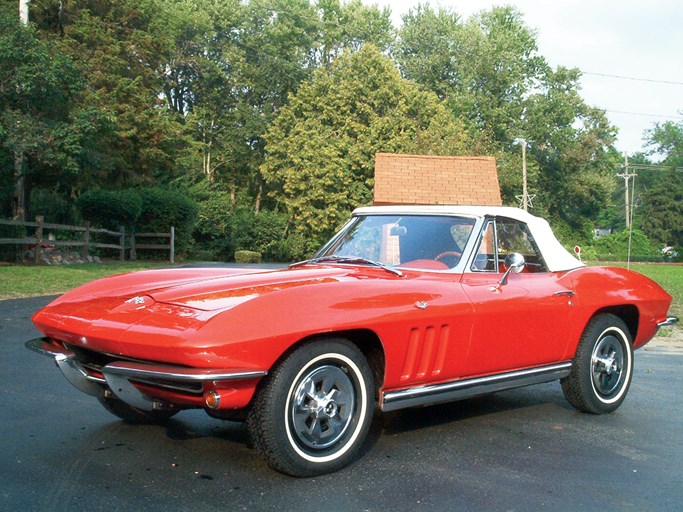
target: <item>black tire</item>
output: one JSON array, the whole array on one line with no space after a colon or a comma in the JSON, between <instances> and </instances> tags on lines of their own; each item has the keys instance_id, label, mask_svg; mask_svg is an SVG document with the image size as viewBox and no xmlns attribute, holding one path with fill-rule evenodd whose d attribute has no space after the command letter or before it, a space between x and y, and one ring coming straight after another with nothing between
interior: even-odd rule
<instances>
[{"instance_id":1,"label":"black tire","mask_svg":"<svg viewBox=\"0 0 683 512\"><path fill-rule=\"evenodd\" d=\"M627 327L621 319L611 314L601 314L591 319L583 333L577 349L570 375L562 379L561 383L564 394L569 403L582 412L597 414L610 413L617 409L626 397L631 381L633 370L633 353L631 335Z\"/></svg>"},{"instance_id":2,"label":"black tire","mask_svg":"<svg viewBox=\"0 0 683 512\"><path fill-rule=\"evenodd\" d=\"M133 407L116 398L107 397L103 396L98 398L99 401L107 411L129 423L134 424L156 424L164 422L176 414L178 410L159 410L147 411Z\"/></svg>"},{"instance_id":3,"label":"black tire","mask_svg":"<svg viewBox=\"0 0 683 512\"><path fill-rule=\"evenodd\" d=\"M353 460L368 433L375 407L372 373L364 356L356 346L344 339L325 339L306 343L280 361L264 381L257 392L247 419L248 428L253 442L260 454L273 469L292 476L301 477L317 476L339 470Z\"/></svg>"}]
</instances>

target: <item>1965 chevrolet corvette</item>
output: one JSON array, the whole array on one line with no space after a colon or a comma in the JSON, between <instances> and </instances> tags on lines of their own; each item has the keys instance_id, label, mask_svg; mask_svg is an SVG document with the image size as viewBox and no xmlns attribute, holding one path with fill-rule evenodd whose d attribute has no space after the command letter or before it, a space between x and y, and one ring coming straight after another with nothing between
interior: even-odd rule
<instances>
[{"instance_id":1,"label":"1965 chevrolet corvette","mask_svg":"<svg viewBox=\"0 0 683 512\"><path fill-rule=\"evenodd\" d=\"M633 351L648 342L661 326L674 324L678 319L666 316L672 299L659 285L642 275L620 268L586 267L561 246L545 221L512 207L396 206L357 208L348 224L311 259L277 270L196 268L147 271L101 279L68 292L34 315L33 322L45 336L28 342L28 348L52 357L65 376L78 389L97 398L107 410L129 422L162 421L186 408L201 408L214 417L246 420L256 448L274 469L295 476L313 476L337 470L351 462L365 438L376 409L387 411L462 399L486 393L559 379L567 400L579 410L591 413L611 413L624 401L633 375Z\"/></svg>"}]
</instances>

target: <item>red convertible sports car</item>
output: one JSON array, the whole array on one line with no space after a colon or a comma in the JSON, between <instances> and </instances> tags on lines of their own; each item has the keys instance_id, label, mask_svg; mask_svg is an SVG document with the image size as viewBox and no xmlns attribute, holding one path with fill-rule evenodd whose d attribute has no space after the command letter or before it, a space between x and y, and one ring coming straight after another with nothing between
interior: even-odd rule
<instances>
[{"instance_id":1,"label":"red convertible sports car","mask_svg":"<svg viewBox=\"0 0 683 512\"><path fill-rule=\"evenodd\" d=\"M107 410L129 422L163 421L185 408L201 408L214 417L246 420L255 446L271 467L294 476L313 476L336 470L351 462L362 444L376 410L389 411L461 399L491 392L559 379L566 398L577 410L603 414L617 409L627 395L633 372L633 351L648 342L661 326L674 324L678 319L666 316L672 298L654 281L623 268L587 267L566 251L554 237L547 222L518 209L501 207L395 206L358 208L347 225L312 258L279 270L195 268L146 271L94 281L65 294L34 315L33 321L45 336L28 342L28 348L52 357L66 378L80 390L97 398Z\"/></svg>"}]
</instances>

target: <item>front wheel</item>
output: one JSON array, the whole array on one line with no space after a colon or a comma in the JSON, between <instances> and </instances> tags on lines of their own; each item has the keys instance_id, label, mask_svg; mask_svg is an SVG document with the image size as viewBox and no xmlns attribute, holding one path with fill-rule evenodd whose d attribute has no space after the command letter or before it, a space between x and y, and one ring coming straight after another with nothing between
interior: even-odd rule
<instances>
[{"instance_id":1,"label":"front wheel","mask_svg":"<svg viewBox=\"0 0 683 512\"><path fill-rule=\"evenodd\" d=\"M371 371L364 356L356 346L344 339L315 340L301 346L278 364L258 391L247 419L249 431L256 447L269 465L278 471L297 477L315 476L339 470L352 461L367 435L374 409L374 386Z\"/></svg>"},{"instance_id":2,"label":"front wheel","mask_svg":"<svg viewBox=\"0 0 683 512\"><path fill-rule=\"evenodd\" d=\"M563 392L568 401L580 411L597 414L608 413L617 409L625 398L631 382L633 365L633 352L630 332L622 320L611 314L602 314L593 318L588 324L579 343L570 375L561 380Z\"/></svg>"}]
</instances>

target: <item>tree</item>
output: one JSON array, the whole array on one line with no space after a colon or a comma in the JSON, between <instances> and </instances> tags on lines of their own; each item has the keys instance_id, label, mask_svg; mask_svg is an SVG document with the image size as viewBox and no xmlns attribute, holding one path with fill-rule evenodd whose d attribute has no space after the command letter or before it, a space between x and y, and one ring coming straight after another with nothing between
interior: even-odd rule
<instances>
[{"instance_id":1,"label":"tree","mask_svg":"<svg viewBox=\"0 0 683 512\"><path fill-rule=\"evenodd\" d=\"M640 228L652 239L662 245L683 247L683 170L683 122L676 123L669 121L664 123L656 123L652 129L646 132L646 143L652 155L665 156L660 165L667 170L652 172L649 178L651 185L642 195L642 205L638 212L637 222Z\"/></svg>"},{"instance_id":2,"label":"tree","mask_svg":"<svg viewBox=\"0 0 683 512\"><path fill-rule=\"evenodd\" d=\"M320 18L319 39L314 45L313 60L314 65L328 65L347 50L356 51L368 43L372 44L382 51L387 51L395 41L395 31L391 22L389 7L380 11L376 6L369 7L362 4L360 0L353 0L343 3L338 0L318 0L315 5Z\"/></svg>"},{"instance_id":3,"label":"tree","mask_svg":"<svg viewBox=\"0 0 683 512\"><path fill-rule=\"evenodd\" d=\"M370 44L355 53L346 53L327 68L320 68L310 81L303 83L296 94L290 97L290 103L282 108L266 136L268 157L260 169L271 190L272 196L289 212L292 227L296 233L305 234L309 242L309 250L316 248L344 222L353 208L371 203L374 174L374 155L378 152L412 152L416 150L444 154L463 154L470 143L461 125L455 121L434 94L420 89L416 84L401 78L393 62Z\"/></svg>"},{"instance_id":4,"label":"tree","mask_svg":"<svg viewBox=\"0 0 683 512\"><path fill-rule=\"evenodd\" d=\"M6 177L3 181L12 183L15 188L14 203L15 215L23 220L25 213L25 200L35 182L46 183L57 174L72 178L78 173L83 141L92 127L88 113L84 110L73 110L74 100L82 89L83 82L79 70L71 58L50 41L41 39L33 26L20 25L13 10L10 14L4 5L0 12L0 155L4 155L3 172L7 172L14 167L17 172L11 179ZM8 158L13 158L15 165L8 163Z\"/></svg>"},{"instance_id":5,"label":"tree","mask_svg":"<svg viewBox=\"0 0 683 512\"><path fill-rule=\"evenodd\" d=\"M465 20L448 9L433 10L427 3L413 9L405 16L394 55L404 75L429 88L445 100L456 115L467 120L469 130L479 132L484 131L493 139L505 144L518 137L517 124L523 113L523 100L548 66L538 54L535 33L524 25L521 13L510 6L496 7Z\"/></svg>"},{"instance_id":6,"label":"tree","mask_svg":"<svg viewBox=\"0 0 683 512\"><path fill-rule=\"evenodd\" d=\"M538 193L537 208L559 224L565 225L582 238L590 238L594 222L610 200L611 193L614 188L614 171L619 165L619 157L611 148L615 138L615 128L609 124L604 111L587 106L578 91L579 70L559 67L556 71L548 70L543 78L540 89L524 101L524 116L519 125L532 143L528 154L538 167L534 186Z\"/></svg>"},{"instance_id":7,"label":"tree","mask_svg":"<svg viewBox=\"0 0 683 512\"><path fill-rule=\"evenodd\" d=\"M417 81L443 98L455 116L462 119L470 133L478 135L490 155L496 156L504 204L517 204L516 196L521 193L521 158L517 138L528 140L528 182L530 194L535 194L533 211L549 217L573 238L588 236L593 223L608 202L613 186L612 174L617 163L610 149L615 137L615 130L607 121L604 112L587 106L579 94L579 70L562 68L552 70L538 53L535 33L525 25L521 13L511 7L496 7L465 20L448 10L434 10L428 5L419 5L404 17L395 56L404 75Z\"/></svg>"}]
</instances>

